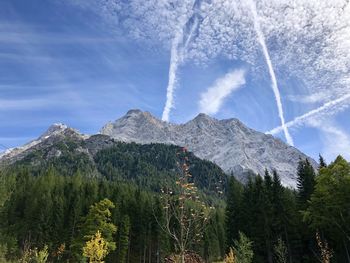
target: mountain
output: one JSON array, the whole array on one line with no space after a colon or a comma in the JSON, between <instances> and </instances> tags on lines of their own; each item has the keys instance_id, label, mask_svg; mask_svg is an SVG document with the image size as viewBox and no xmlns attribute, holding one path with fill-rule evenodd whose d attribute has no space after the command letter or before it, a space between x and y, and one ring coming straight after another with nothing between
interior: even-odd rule
<instances>
[{"instance_id":1,"label":"mountain","mask_svg":"<svg viewBox=\"0 0 350 263\"><path fill-rule=\"evenodd\" d=\"M55 123L49 127L47 131L38 138L20 147L13 148L9 149L4 152L0 154L0 160L3 162L14 162L17 160L21 159L29 153L35 151L44 142L48 144L51 142L52 144L52 139L70 134L75 135L76 139L85 137L77 131L71 128L64 124L60 123Z\"/></svg>"},{"instance_id":2,"label":"mountain","mask_svg":"<svg viewBox=\"0 0 350 263\"><path fill-rule=\"evenodd\" d=\"M33 175L44 174L52 168L59 174L69 176L80 174L87 178L104 178L114 181L122 181L149 190L157 192L165 185L171 185L175 183L174 177L179 171L178 162L179 154L183 152L183 148L175 145L157 144L158 143L144 144L128 143L117 141L109 136L100 134L88 136L63 124L53 124L45 133L35 140L21 147L15 148L0 156L0 167L4 167L17 171L23 169ZM217 187L224 191L226 186L227 176L221 168L209 161L200 159L188 151L187 155L190 172L193 181L201 191L209 196L213 197L219 194Z\"/></svg>"},{"instance_id":3,"label":"mountain","mask_svg":"<svg viewBox=\"0 0 350 263\"><path fill-rule=\"evenodd\" d=\"M127 151L136 146L126 146L119 142L141 144L138 149L133 151L133 155L139 155L139 151L145 151L144 147L156 154L155 150L142 145L157 143L186 147L198 157L214 163L227 173L231 173L242 182L246 181L250 174L264 174L265 169L271 171L275 169L279 174L284 185L294 187L296 186L296 173L299 159L308 158L314 167L317 168L317 163L297 149L272 136L250 129L237 119L218 120L207 115L201 114L184 124L175 124L162 121L153 116L148 112L144 112L140 110L129 110L126 115L115 121L107 124L101 129L100 134L90 136L81 134L77 130L70 128L63 124L54 124L42 135L37 139L21 147L8 150L0 155L0 164L27 163L35 166L42 165L46 166L50 163L59 164L69 173L70 169L74 170L78 169L94 176L101 176L101 167L96 161L96 157L101 151L105 151L109 148L118 147ZM168 150L174 148L169 148L164 154L168 154Z\"/></svg>"},{"instance_id":4,"label":"mountain","mask_svg":"<svg viewBox=\"0 0 350 263\"><path fill-rule=\"evenodd\" d=\"M249 173L255 173L264 174L265 169L271 171L275 169L281 177L281 180L284 185L294 187L296 186L296 173L299 160L307 158L316 169L318 165L312 158L307 156L297 149L272 136L250 129L236 118L219 120L204 114L200 114L192 120L182 124L174 124L162 121L151 115L150 113L135 109L128 111L126 115L115 121L107 124L101 129L100 133L121 141L128 142L134 142L142 144L157 143L172 144L186 147L201 159L205 159L213 162L218 165L227 173L233 173L240 181L245 181Z\"/></svg>"}]
</instances>

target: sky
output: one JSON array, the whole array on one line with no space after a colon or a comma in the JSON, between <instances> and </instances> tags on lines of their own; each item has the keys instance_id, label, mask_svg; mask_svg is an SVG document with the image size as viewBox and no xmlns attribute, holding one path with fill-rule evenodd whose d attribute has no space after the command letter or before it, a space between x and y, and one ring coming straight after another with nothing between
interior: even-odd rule
<instances>
[{"instance_id":1,"label":"sky","mask_svg":"<svg viewBox=\"0 0 350 263\"><path fill-rule=\"evenodd\" d=\"M130 109L136 108L150 112L158 118L175 123L184 123L202 112L218 119L237 118L250 127L259 131L272 134L316 159L320 152L329 162L339 154L350 160L350 5L348 0L156 0L0 0L0 150L21 145L38 137L53 123L64 123L86 134L95 134L107 122L120 118Z\"/></svg>"}]
</instances>

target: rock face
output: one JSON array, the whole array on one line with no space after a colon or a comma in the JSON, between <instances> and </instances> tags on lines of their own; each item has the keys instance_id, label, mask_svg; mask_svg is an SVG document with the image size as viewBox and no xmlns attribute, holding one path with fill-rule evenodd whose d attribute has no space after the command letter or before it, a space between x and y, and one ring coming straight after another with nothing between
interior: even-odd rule
<instances>
[{"instance_id":1,"label":"rock face","mask_svg":"<svg viewBox=\"0 0 350 263\"><path fill-rule=\"evenodd\" d=\"M29 154L36 151L43 149L47 149L56 142L60 141L65 138L69 138L73 141L80 142L88 138L89 136L81 134L76 130L68 127L67 125L60 123L55 123L48 128L46 132L36 139L20 147L9 149L4 152L0 155L0 163L12 163L23 158ZM61 154L59 150L57 150L50 152L48 157L53 156L57 156Z\"/></svg>"},{"instance_id":2,"label":"rock face","mask_svg":"<svg viewBox=\"0 0 350 263\"><path fill-rule=\"evenodd\" d=\"M296 186L296 174L299 158L303 159L308 158L312 165L316 168L317 164L314 160L304 154L297 149L272 136L250 129L237 119L231 119L219 120L210 117L204 114L200 114L192 120L184 124L177 125L165 122L156 118L149 113L138 110L129 110L126 115L114 122L108 123L101 129L100 133L125 142L134 142L143 144L154 143L158 143L173 144L186 147L200 158L209 160L217 164L227 173L233 173L240 181L245 181L249 173L255 173L264 174L265 169L271 171L274 169L278 172L284 185L294 187Z\"/></svg>"},{"instance_id":3,"label":"rock face","mask_svg":"<svg viewBox=\"0 0 350 263\"><path fill-rule=\"evenodd\" d=\"M59 157L64 149L70 149L72 144L76 153L85 153L90 159L100 150L114 145L114 140L128 142L134 142L142 144L157 143L173 144L186 147L198 157L211 161L219 166L227 173L231 173L244 183L250 174L264 174L265 169L271 171L275 169L279 174L284 185L292 187L296 186L296 174L299 158L308 158L312 165L317 168L316 162L295 148L288 145L271 135L267 135L249 128L237 119L218 120L201 113L192 120L184 124L173 124L161 121L149 113L138 110L130 110L126 115L114 122L108 123L101 129L100 134L91 136L80 134L77 130L70 128L63 124L54 124L42 135L37 139L21 147L8 150L0 155L0 165L6 163L12 163L38 151L42 153L43 158ZM64 142L65 146L56 147Z\"/></svg>"}]
</instances>

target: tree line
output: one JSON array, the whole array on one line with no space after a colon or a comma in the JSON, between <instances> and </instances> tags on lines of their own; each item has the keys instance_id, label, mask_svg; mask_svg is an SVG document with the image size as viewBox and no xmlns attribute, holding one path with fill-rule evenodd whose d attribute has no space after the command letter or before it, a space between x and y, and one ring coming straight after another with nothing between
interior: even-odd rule
<instances>
[{"instance_id":1,"label":"tree line","mask_svg":"<svg viewBox=\"0 0 350 263\"><path fill-rule=\"evenodd\" d=\"M239 239L241 231L252 241L252 249L254 256L251 262L291 262L295 263L302 262L350 262L349 252L350 236L350 164L339 155L328 167L320 156L320 168L316 173L308 160L300 160L297 175L297 189L291 189L282 186L279 175L274 171L271 175L267 170L264 176L258 176L249 180L247 184L243 186L232 177L229 182L226 213L227 248L234 247L234 242Z\"/></svg>"}]
</instances>

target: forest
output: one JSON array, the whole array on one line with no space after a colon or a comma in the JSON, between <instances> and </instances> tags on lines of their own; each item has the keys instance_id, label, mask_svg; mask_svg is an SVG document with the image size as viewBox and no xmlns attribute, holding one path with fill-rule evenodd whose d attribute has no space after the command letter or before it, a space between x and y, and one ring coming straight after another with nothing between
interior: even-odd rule
<instances>
[{"instance_id":1,"label":"forest","mask_svg":"<svg viewBox=\"0 0 350 263\"><path fill-rule=\"evenodd\" d=\"M0 262L162 262L170 256L192 251L202 257L205 262L269 262L350 262L349 254L350 234L350 164L340 156L328 166L320 156L320 167L316 172L307 160L299 160L298 172L295 176L297 183L297 190L282 186L278 173L266 171L264 175L252 175L244 186L232 176L225 175L220 168L210 162L201 160L179 147L156 144L151 145L122 144L100 151L95 155L93 164L86 158L66 154L35 165L34 158L43 158L37 153L26 159L1 168L0 181Z\"/></svg>"}]
</instances>

